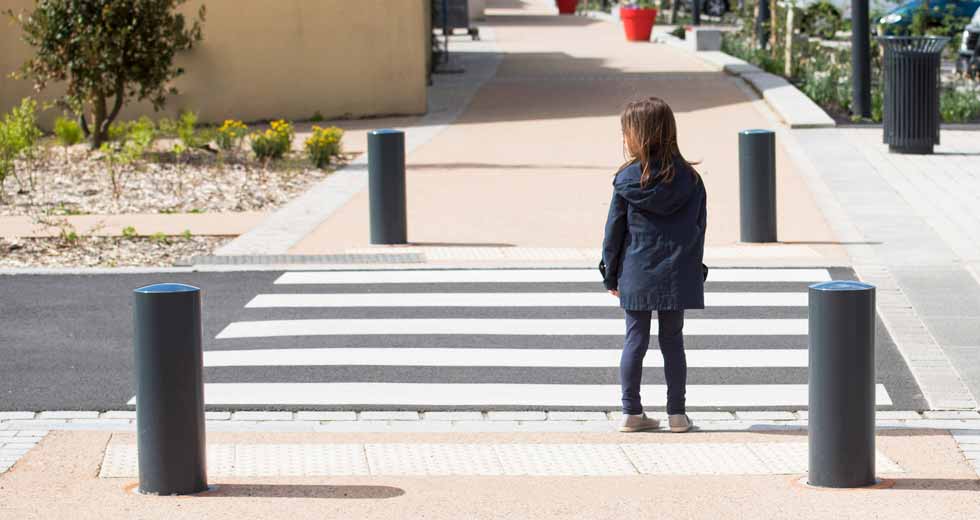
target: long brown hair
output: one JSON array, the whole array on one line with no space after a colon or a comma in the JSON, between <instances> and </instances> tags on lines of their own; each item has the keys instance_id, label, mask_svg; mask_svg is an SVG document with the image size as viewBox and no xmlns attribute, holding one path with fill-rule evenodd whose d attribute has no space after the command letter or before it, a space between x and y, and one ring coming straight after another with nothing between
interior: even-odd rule
<instances>
[{"instance_id":1,"label":"long brown hair","mask_svg":"<svg viewBox=\"0 0 980 520\"><path fill-rule=\"evenodd\" d=\"M624 151L627 161L620 167L620 171L634 162L639 161L642 169L640 180L641 186L646 187L655 179L660 179L666 183L672 182L675 172L674 163L675 157L690 166L698 163L687 162L678 149L675 117L669 105L657 96L630 102L621 114L621 125L624 138ZM660 167L658 172L651 171L655 164ZM691 167L692 174L699 179L698 173Z\"/></svg>"}]
</instances>

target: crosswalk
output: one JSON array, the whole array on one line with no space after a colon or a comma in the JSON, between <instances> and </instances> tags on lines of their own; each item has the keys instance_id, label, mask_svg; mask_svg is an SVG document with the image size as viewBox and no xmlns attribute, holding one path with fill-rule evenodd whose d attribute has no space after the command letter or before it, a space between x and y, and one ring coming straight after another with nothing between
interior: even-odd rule
<instances>
[{"instance_id":1,"label":"crosswalk","mask_svg":"<svg viewBox=\"0 0 980 520\"><path fill-rule=\"evenodd\" d=\"M405 269L362 271L289 271L281 274L270 287L247 302L239 320L227 324L205 348L205 404L224 407L279 407L345 409L617 409L620 403L618 370L624 324L617 300L605 292L592 269ZM689 367L687 405L694 409L805 408L807 403L807 285L834 278L828 269L712 269L706 287L706 310L689 311L684 326ZM647 408L665 406L665 391L661 358L654 338L645 363L642 397ZM877 384L877 404L886 407L894 404L885 384Z\"/></svg>"}]
</instances>

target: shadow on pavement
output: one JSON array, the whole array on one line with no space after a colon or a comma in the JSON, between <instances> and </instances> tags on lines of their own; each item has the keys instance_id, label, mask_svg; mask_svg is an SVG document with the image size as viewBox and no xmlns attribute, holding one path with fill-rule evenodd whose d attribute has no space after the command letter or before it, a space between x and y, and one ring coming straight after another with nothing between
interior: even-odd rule
<instances>
[{"instance_id":1,"label":"shadow on pavement","mask_svg":"<svg viewBox=\"0 0 980 520\"><path fill-rule=\"evenodd\" d=\"M400 488L388 486L358 485L296 485L262 484L225 484L217 483L215 489L193 496L198 498L221 497L295 498L346 499L377 499L394 498L404 495L405 491Z\"/></svg>"},{"instance_id":2,"label":"shadow on pavement","mask_svg":"<svg viewBox=\"0 0 980 520\"><path fill-rule=\"evenodd\" d=\"M921 490L944 491L980 491L980 479L929 478L889 478L895 483L890 489L897 490Z\"/></svg>"}]
</instances>

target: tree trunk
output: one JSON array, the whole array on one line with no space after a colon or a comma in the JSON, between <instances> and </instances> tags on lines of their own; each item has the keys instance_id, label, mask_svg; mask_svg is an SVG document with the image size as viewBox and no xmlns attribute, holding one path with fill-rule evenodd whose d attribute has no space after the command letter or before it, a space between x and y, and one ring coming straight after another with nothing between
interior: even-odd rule
<instances>
[{"instance_id":1,"label":"tree trunk","mask_svg":"<svg viewBox=\"0 0 980 520\"><path fill-rule=\"evenodd\" d=\"M676 24L677 17L678 13L679 1L681 0L671 0L671 5L670 24Z\"/></svg>"},{"instance_id":2,"label":"tree trunk","mask_svg":"<svg viewBox=\"0 0 980 520\"><path fill-rule=\"evenodd\" d=\"M103 143L108 140L108 125L104 124L107 117L107 112L105 96L99 92L93 102L93 124L91 130L91 148L95 150L99 149Z\"/></svg>"}]
</instances>

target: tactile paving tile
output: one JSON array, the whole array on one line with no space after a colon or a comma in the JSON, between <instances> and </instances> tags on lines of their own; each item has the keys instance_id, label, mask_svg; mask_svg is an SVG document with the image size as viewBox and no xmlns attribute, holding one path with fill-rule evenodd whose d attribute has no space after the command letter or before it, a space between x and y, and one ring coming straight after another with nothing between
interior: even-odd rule
<instances>
[{"instance_id":1,"label":"tactile paving tile","mask_svg":"<svg viewBox=\"0 0 980 520\"><path fill-rule=\"evenodd\" d=\"M124 478L137 476L137 471L138 465L136 445L130 444L109 444L105 453L99 475L100 478Z\"/></svg>"},{"instance_id":2,"label":"tactile paving tile","mask_svg":"<svg viewBox=\"0 0 980 520\"><path fill-rule=\"evenodd\" d=\"M636 475L636 470L618 445L612 444L503 444L493 446L502 463L504 474L511 475L552 476L573 475Z\"/></svg>"},{"instance_id":3,"label":"tactile paving tile","mask_svg":"<svg viewBox=\"0 0 980 520\"><path fill-rule=\"evenodd\" d=\"M237 445L235 449L234 476L244 477L261 476L315 476L338 475L368 475L369 471L363 447L359 444L252 444L248 445Z\"/></svg>"},{"instance_id":4,"label":"tactile paving tile","mask_svg":"<svg viewBox=\"0 0 980 520\"><path fill-rule=\"evenodd\" d=\"M556 476L623 475L647 474L668 475L801 474L807 473L808 451L806 443L596 444L394 444L217 444L208 446L208 475L215 477L227 476L244 477L359 475L502 475ZM138 474L137 447L133 444L109 444L99 474L100 478L135 478ZM878 451L875 469L882 474L901 473L903 468Z\"/></svg>"},{"instance_id":5,"label":"tactile paving tile","mask_svg":"<svg viewBox=\"0 0 980 520\"><path fill-rule=\"evenodd\" d=\"M454 444L367 444L365 450L372 475L503 475L503 468L492 445Z\"/></svg>"},{"instance_id":6,"label":"tactile paving tile","mask_svg":"<svg viewBox=\"0 0 980 520\"><path fill-rule=\"evenodd\" d=\"M769 472L761 460L743 444L732 443L718 444L628 444L622 445L622 449L641 474L708 475L743 474L765 474Z\"/></svg>"},{"instance_id":7,"label":"tactile paving tile","mask_svg":"<svg viewBox=\"0 0 980 520\"><path fill-rule=\"evenodd\" d=\"M800 474L808 472L808 445L804 443L750 443L746 445L751 452L762 461L772 474Z\"/></svg>"},{"instance_id":8,"label":"tactile paving tile","mask_svg":"<svg viewBox=\"0 0 980 520\"><path fill-rule=\"evenodd\" d=\"M800 474L808 472L809 456L808 443L749 443L745 445L766 465L770 474ZM881 452L876 450L875 470L879 473L900 473L905 471L901 467Z\"/></svg>"}]
</instances>

